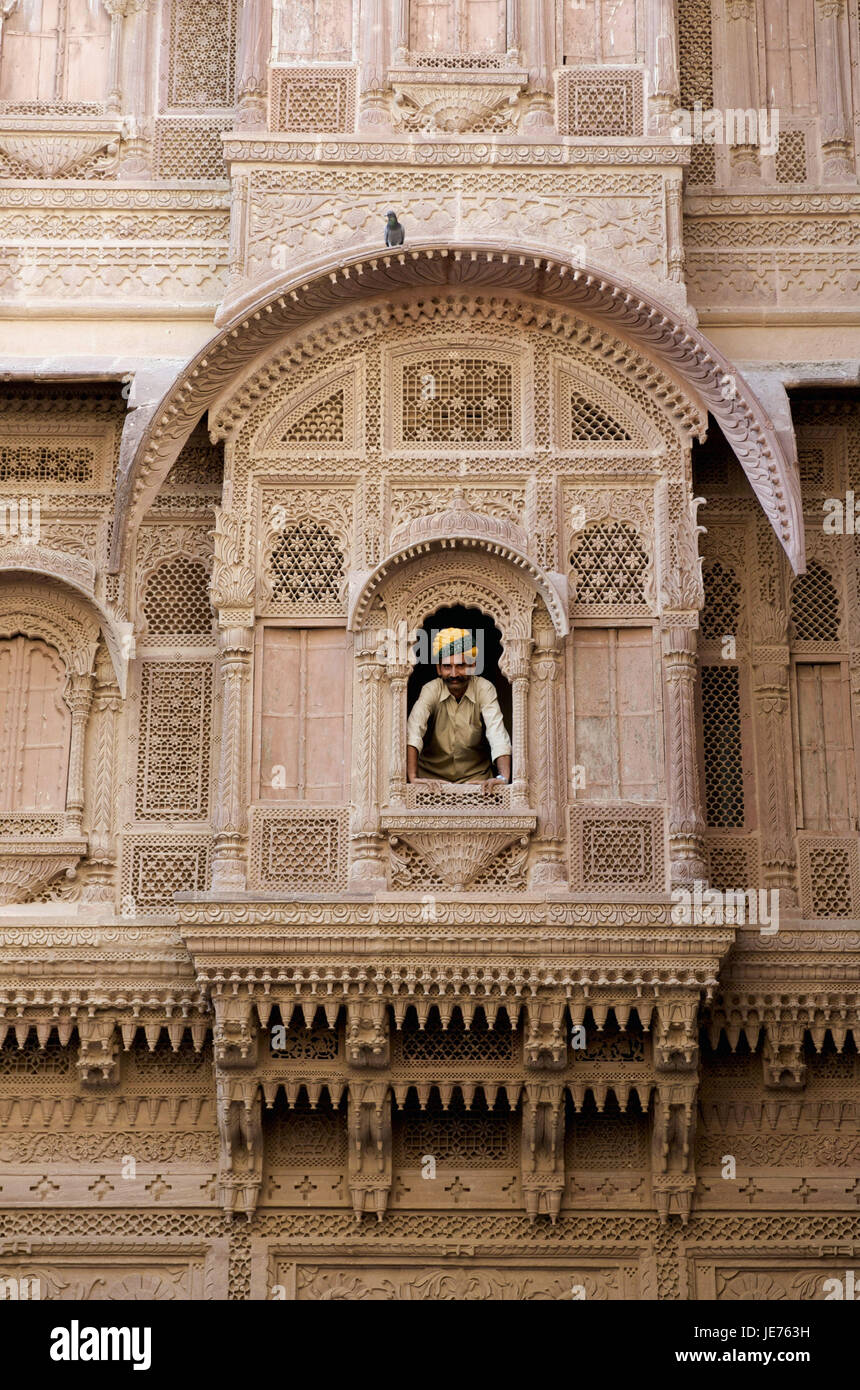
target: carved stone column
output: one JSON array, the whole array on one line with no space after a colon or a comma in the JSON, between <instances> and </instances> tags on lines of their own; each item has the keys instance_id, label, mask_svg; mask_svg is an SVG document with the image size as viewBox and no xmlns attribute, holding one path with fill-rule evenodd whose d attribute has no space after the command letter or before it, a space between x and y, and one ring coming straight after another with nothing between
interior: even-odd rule
<instances>
[{"instance_id":1,"label":"carved stone column","mask_svg":"<svg viewBox=\"0 0 860 1390\"><path fill-rule=\"evenodd\" d=\"M409 0L393 0L393 45L392 62L394 66L405 66L408 60L409 42Z\"/></svg>"},{"instance_id":2,"label":"carved stone column","mask_svg":"<svg viewBox=\"0 0 860 1390\"><path fill-rule=\"evenodd\" d=\"M359 30L360 37L359 110L358 127L390 127L391 121L389 110L387 65L390 40L384 23L383 0L362 0ZM407 43L408 9L404 4L403 10L395 12L395 49L403 54L402 62L407 60L403 40Z\"/></svg>"},{"instance_id":3,"label":"carved stone column","mask_svg":"<svg viewBox=\"0 0 860 1390\"><path fill-rule=\"evenodd\" d=\"M85 798L84 775L84 757L86 729L93 697L93 673L82 674L73 674L66 689L64 698L71 711L71 735L66 803L67 819L67 834L80 835L82 831L82 821Z\"/></svg>"},{"instance_id":4,"label":"carved stone column","mask_svg":"<svg viewBox=\"0 0 860 1390\"><path fill-rule=\"evenodd\" d=\"M815 59L820 118L823 172L825 180L837 180L852 176L850 116L845 89L850 81L850 73L845 28L846 0L815 0Z\"/></svg>"},{"instance_id":5,"label":"carved stone column","mask_svg":"<svg viewBox=\"0 0 860 1390\"><path fill-rule=\"evenodd\" d=\"M529 803L528 700L530 665L530 653L533 643L531 638L513 638L506 641L504 651L499 663L502 672L512 685L512 773L511 806L526 807Z\"/></svg>"},{"instance_id":6,"label":"carved stone column","mask_svg":"<svg viewBox=\"0 0 860 1390\"><path fill-rule=\"evenodd\" d=\"M697 749L695 705L695 690L697 675L696 650L696 629L688 626L671 626L663 632L667 730L669 801L669 839L672 882L684 886L706 876L704 853L704 821Z\"/></svg>"},{"instance_id":7,"label":"carved stone column","mask_svg":"<svg viewBox=\"0 0 860 1390\"><path fill-rule=\"evenodd\" d=\"M682 284L685 277L685 256L683 240L683 225L682 202L683 190L682 177L667 179L666 190L667 242L669 279Z\"/></svg>"},{"instance_id":8,"label":"carved stone column","mask_svg":"<svg viewBox=\"0 0 860 1390\"><path fill-rule=\"evenodd\" d=\"M391 690L391 756L389 790L388 800L390 805L405 805L407 780L406 773L406 752L407 688L412 669L411 664L398 663L387 666Z\"/></svg>"},{"instance_id":9,"label":"carved stone column","mask_svg":"<svg viewBox=\"0 0 860 1390\"><path fill-rule=\"evenodd\" d=\"M744 110L759 108L755 0L725 0L726 26L726 107ZM759 152L757 144L734 144L729 152L735 177L741 181L755 180L759 175Z\"/></svg>"},{"instance_id":10,"label":"carved stone column","mask_svg":"<svg viewBox=\"0 0 860 1390\"><path fill-rule=\"evenodd\" d=\"M560 648L555 630L551 625L535 625L536 646L532 656L530 714L531 718L531 747L534 751L533 798L539 817L536 844L537 860L531 872L531 884L560 886L566 879L564 864L564 828L562 820L563 751L564 743L560 702Z\"/></svg>"},{"instance_id":11,"label":"carved stone column","mask_svg":"<svg viewBox=\"0 0 860 1390\"><path fill-rule=\"evenodd\" d=\"M215 839L212 879L212 891L242 891L246 888L248 827L247 806L246 712L250 699L250 681L253 629L249 627L221 629L219 636L221 685L223 693L221 751L216 805L213 820Z\"/></svg>"},{"instance_id":12,"label":"carved stone column","mask_svg":"<svg viewBox=\"0 0 860 1390\"><path fill-rule=\"evenodd\" d=\"M246 888L248 806L247 726L250 704L250 682L254 613L254 572L244 561L243 531L242 522L219 507L216 511L215 552L211 592L213 605L218 612L222 706L221 746L217 796L213 819L215 839L212 880L212 891L242 891Z\"/></svg>"},{"instance_id":13,"label":"carved stone column","mask_svg":"<svg viewBox=\"0 0 860 1390\"><path fill-rule=\"evenodd\" d=\"M244 129L259 129L267 126L268 84L268 64L271 48L271 31L272 25L271 0L243 0L239 21L237 68L237 127Z\"/></svg>"},{"instance_id":14,"label":"carved stone column","mask_svg":"<svg viewBox=\"0 0 860 1390\"><path fill-rule=\"evenodd\" d=\"M553 41L554 27L552 9L548 0L531 0L526 12L528 17L527 42L527 58L529 78L529 109L523 121L523 127L529 129L552 129L554 124L552 76L554 46Z\"/></svg>"},{"instance_id":15,"label":"carved stone column","mask_svg":"<svg viewBox=\"0 0 860 1390\"><path fill-rule=\"evenodd\" d=\"M128 0L101 0L111 20L109 59L109 71L107 109L109 114L119 114L122 108L121 54L123 22L128 8Z\"/></svg>"},{"instance_id":16,"label":"carved stone column","mask_svg":"<svg viewBox=\"0 0 860 1390\"><path fill-rule=\"evenodd\" d=\"M660 1220L664 1223L674 1214L686 1225L690 1214L695 1178L693 1147L697 1114L699 995L691 991L670 991L658 997L654 1021L653 1048L656 1088L651 1118L652 1164L652 1196Z\"/></svg>"},{"instance_id":17,"label":"carved stone column","mask_svg":"<svg viewBox=\"0 0 860 1390\"><path fill-rule=\"evenodd\" d=\"M119 173L120 179L147 178L152 177L152 118L155 47L150 0L125 0L122 32L120 89L123 109L125 114Z\"/></svg>"},{"instance_id":18,"label":"carved stone column","mask_svg":"<svg viewBox=\"0 0 860 1390\"><path fill-rule=\"evenodd\" d=\"M506 0L506 58L509 65L514 67L520 60L520 0Z\"/></svg>"},{"instance_id":19,"label":"carved stone column","mask_svg":"<svg viewBox=\"0 0 860 1390\"><path fill-rule=\"evenodd\" d=\"M791 772L793 739L791 726L789 692L789 647L753 648L753 675L761 862L765 888L778 889L782 906L797 906L793 776Z\"/></svg>"},{"instance_id":20,"label":"carved stone column","mask_svg":"<svg viewBox=\"0 0 860 1390\"><path fill-rule=\"evenodd\" d=\"M669 130L671 113L679 104L679 75L676 0L650 0L647 11L648 131L654 135Z\"/></svg>"},{"instance_id":21,"label":"carved stone column","mask_svg":"<svg viewBox=\"0 0 860 1390\"><path fill-rule=\"evenodd\" d=\"M82 900L91 902L110 901L114 898L114 852L113 819L118 714L121 708L121 699L110 658L103 648L97 667L90 728L92 779L91 809L88 834L89 862L93 867L82 893Z\"/></svg>"},{"instance_id":22,"label":"carved stone column","mask_svg":"<svg viewBox=\"0 0 860 1390\"><path fill-rule=\"evenodd\" d=\"M354 717L353 773L354 805L352 820L352 857L350 869L350 886L357 891L374 892L385 888L387 883L382 855L382 838L379 826L379 741L381 729L383 660L379 657L382 643L380 630L370 629L356 634L356 671Z\"/></svg>"}]
</instances>

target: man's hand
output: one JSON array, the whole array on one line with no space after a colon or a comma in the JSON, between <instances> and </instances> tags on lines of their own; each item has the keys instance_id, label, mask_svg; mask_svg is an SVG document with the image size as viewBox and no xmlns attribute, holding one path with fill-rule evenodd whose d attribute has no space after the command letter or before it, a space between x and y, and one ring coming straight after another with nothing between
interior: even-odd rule
<instances>
[{"instance_id":1,"label":"man's hand","mask_svg":"<svg viewBox=\"0 0 860 1390\"><path fill-rule=\"evenodd\" d=\"M481 784L483 794L495 795L500 790L507 784L501 781L498 778L495 777L484 780Z\"/></svg>"}]
</instances>

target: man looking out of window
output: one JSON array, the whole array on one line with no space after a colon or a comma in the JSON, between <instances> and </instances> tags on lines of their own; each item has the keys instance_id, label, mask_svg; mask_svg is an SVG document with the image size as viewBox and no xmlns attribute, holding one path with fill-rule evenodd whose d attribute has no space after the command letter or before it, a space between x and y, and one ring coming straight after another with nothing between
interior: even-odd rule
<instances>
[{"instance_id":1,"label":"man looking out of window","mask_svg":"<svg viewBox=\"0 0 860 1390\"><path fill-rule=\"evenodd\" d=\"M436 780L460 783L481 783L485 792L493 792L511 780L511 741L505 728L496 690L492 682L475 674L477 651L471 631L447 627L435 635L433 646L438 678L425 684L409 715L407 723L407 777L409 782ZM498 771L493 776L493 763Z\"/></svg>"}]
</instances>

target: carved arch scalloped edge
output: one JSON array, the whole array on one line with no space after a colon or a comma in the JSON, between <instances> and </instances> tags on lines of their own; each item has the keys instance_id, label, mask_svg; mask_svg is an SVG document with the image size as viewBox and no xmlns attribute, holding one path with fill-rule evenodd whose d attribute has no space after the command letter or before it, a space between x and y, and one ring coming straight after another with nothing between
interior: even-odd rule
<instances>
[{"instance_id":1,"label":"carved arch scalloped edge","mask_svg":"<svg viewBox=\"0 0 860 1390\"><path fill-rule=\"evenodd\" d=\"M87 588L69 575L57 575L53 569L33 563L25 570L20 564L5 566L0 559L0 635L10 635L3 630L4 620L10 613L35 613L40 601L50 592L54 611L52 619L54 636L47 639L60 650L69 668L80 675L91 671L99 629L104 634L121 697L126 696L130 638L133 629L131 623L123 623L112 617ZM84 631L91 624L95 632L92 653L85 667L75 664L75 654L80 652L81 645L70 640L71 633L63 634L63 609L69 622ZM52 592L44 581L62 586L58 594L56 587ZM32 580L42 581L37 590ZM27 608L28 597L34 602Z\"/></svg>"},{"instance_id":2,"label":"carved arch scalloped edge","mask_svg":"<svg viewBox=\"0 0 860 1390\"><path fill-rule=\"evenodd\" d=\"M795 571L801 573L805 564L799 478L795 459L787 455L764 406L732 363L699 331L680 319L672 308L619 277L587 266L575 266L567 254L550 247L473 242L459 246L437 239L389 252L370 247L349 257L324 258L300 268L226 324L182 370L162 398L118 482L110 571L118 573L130 534L140 522L193 427L243 369L294 328L357 299L368 299L411 284L417 289L494 284L527 291L552 304L568 305L607 325L681 380L695 399L710 411L737 457Z\"/></svg>"},{"instance_id":3,"label":"carved arch scalloped edge","mask_svg":"<svg viewBox=\"0 0 860 1390\"><path fill-rule=\"evenodd\" d=\"M351 576L347 626L349 630L360 630L374 600L390 579L392 571L402 565L410 563L421 555L433 553L456 553L457 543L461 545L464 553L480 549L515 567L543 600L557 635L564 638L569 632L565 577L546 572L514 545L496 540L468 535L445 540L437 538L406 545L388 556L372 570Z\"/></svg>"}]
</instances>

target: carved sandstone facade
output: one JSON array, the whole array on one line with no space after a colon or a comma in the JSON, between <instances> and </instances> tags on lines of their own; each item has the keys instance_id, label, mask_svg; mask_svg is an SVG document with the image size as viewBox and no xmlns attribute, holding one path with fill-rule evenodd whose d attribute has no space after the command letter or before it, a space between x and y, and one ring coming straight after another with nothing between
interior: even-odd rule
<instances>
[{"instance_id":1,"label":"carved sandstone facade","mask_svg":"<svg viewBox=\"0 0 860 1390\"><path fill-rule=\"evenodd\" d=\"M0 1276L37 1278L50 1298L567 1299L817 1298L859 1250L860 1067L858 1063L860 596L852 501L860 483L857 311L858 0L803 0L797 31L772 0L481 1L269 0L3 0L0 4L0 372L0 696ZM465 613L484 628L513 743L513 784L491 805L467 785L439 792L406 783L406 714L422 678L410 654L415 632ZM679 142L674 112L779 106L781 141ZM703 887L747 894L744 923L698 902ZM404 247L385 250L381 230L390 207L407 227ZM826 499L841 498L853 525L824 530Z\"/></svg>"}]
</instances>

